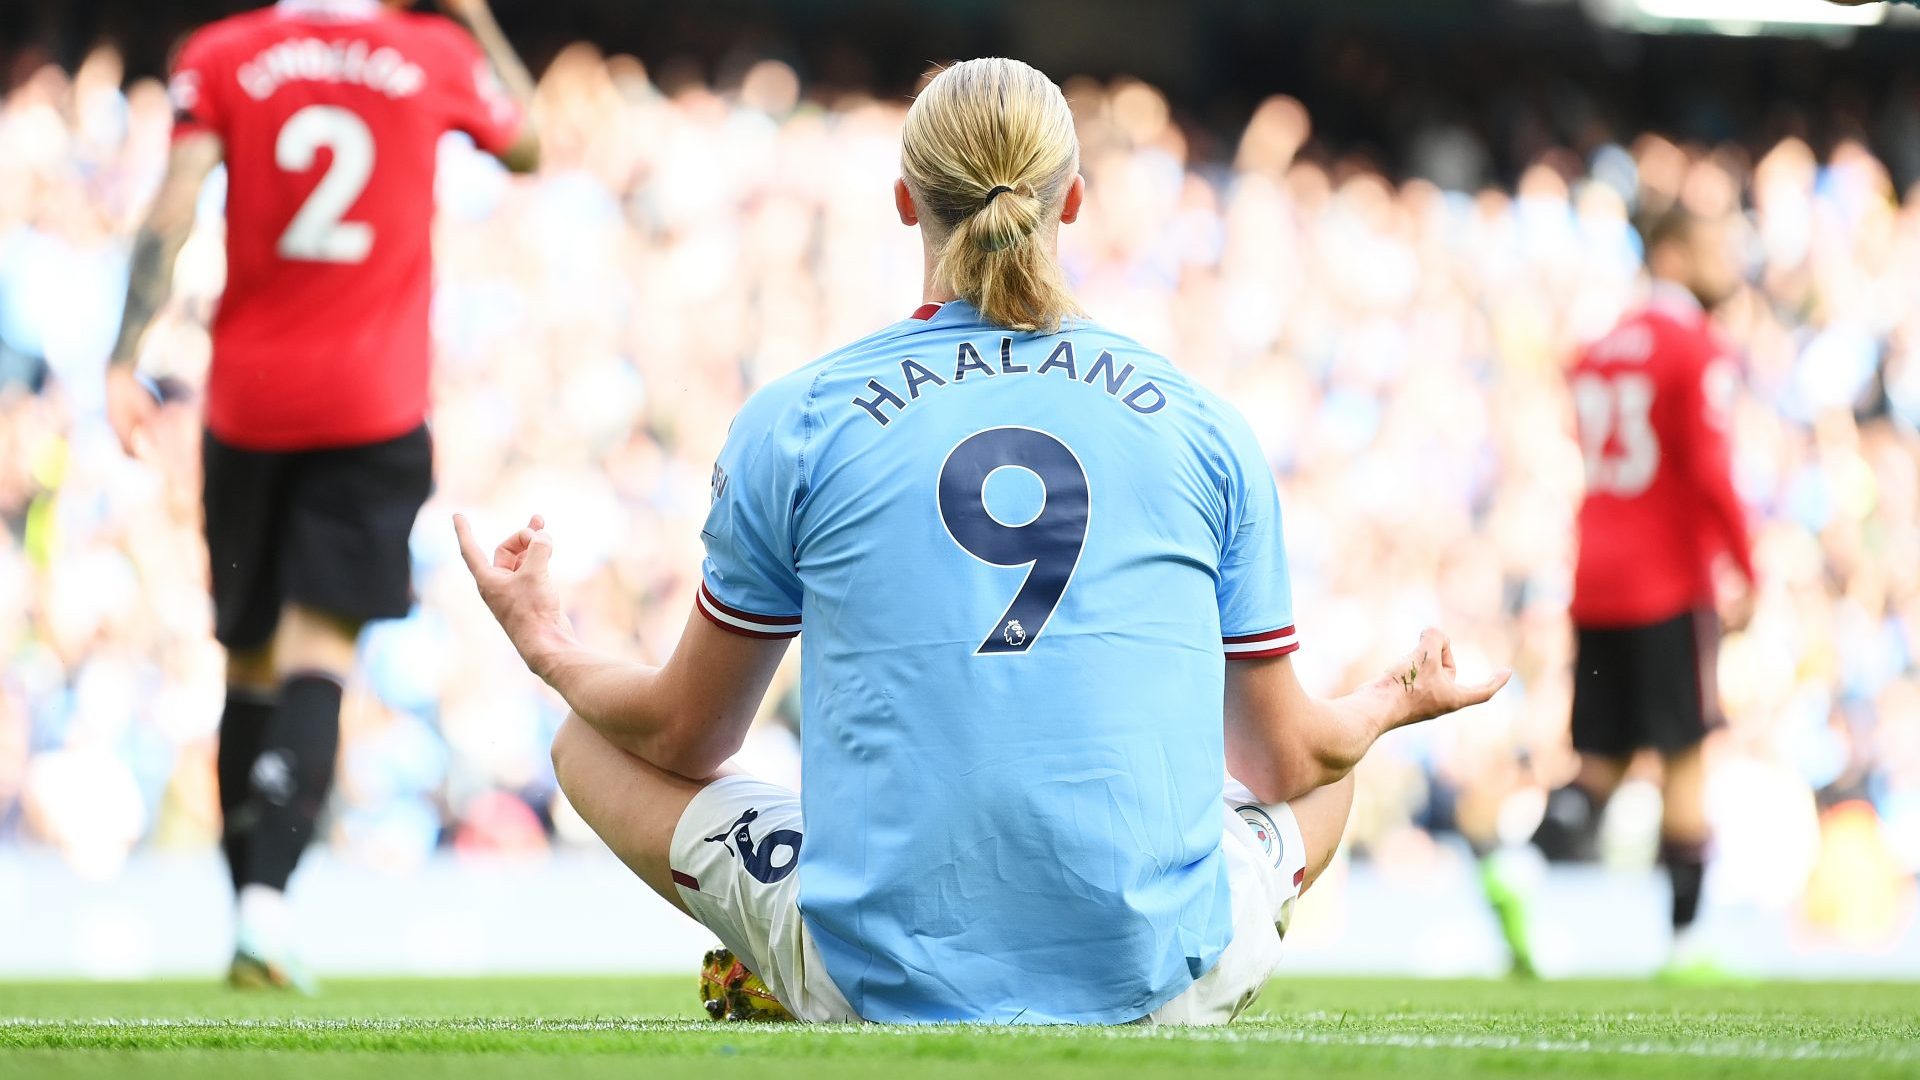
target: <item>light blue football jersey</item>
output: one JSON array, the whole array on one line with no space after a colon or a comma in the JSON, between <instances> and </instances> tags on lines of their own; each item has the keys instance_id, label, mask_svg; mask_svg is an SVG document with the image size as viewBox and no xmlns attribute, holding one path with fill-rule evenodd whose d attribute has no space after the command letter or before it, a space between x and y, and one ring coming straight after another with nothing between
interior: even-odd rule
<instances>
[{"instance_id":1,"label":"light blue football jersey","mask_svg":"<svg viewBox=\"0 0 1920 1080\"><path fill-rule=\"evenodd\" d=\"M1275 480L1238 412L1135 342L1079 319L1052 335L1010 333L986 323L968 303L953 302L920 312L764 388L739 413L715 470L700 610L738 633L802 637L804 837L796 860L801 910L833 981L863 1018L886 1022L1119 1023L1145 1016L1211 968L1232 935L1222 836L1224 658L1278 655L1296 647Z\"/></svg>"}]
</instances>

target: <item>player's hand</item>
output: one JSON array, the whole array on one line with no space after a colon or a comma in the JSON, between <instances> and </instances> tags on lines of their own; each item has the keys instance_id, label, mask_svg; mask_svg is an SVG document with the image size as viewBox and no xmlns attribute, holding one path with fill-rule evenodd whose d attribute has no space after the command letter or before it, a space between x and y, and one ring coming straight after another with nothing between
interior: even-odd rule
<instances>
[{"instance_id":1,"label":"player's hand","mask_svg":"<svg viewBox=\"0 0 1920 1080\"><path fill-rule=\"evenodd\" d=\"M1509 682L1512 670L1501 670L1485 681L1464 684L1459 681L1449 639L1442 631L1430 628L1422 632L1415 650L1400 659L1375 685L1399 696L1399 705L1403 718L1400 725L1422 722L1485 702Z\"/></svg>"},{"instance_id":2,"label":"player's hand","mask_svg":"<svg viewBox=\"0 0 1920 1080\"><path fill-rule=\"evenodd\" d=\"M1740 590L1728 598L1721 606L1720 614L1723 631L1727 633L1740 633L1745 631L1751 623L1756 605L1755 590L1749 587Z\"/></svg>"},{"instance_id":3,"label":"player's hand","mask_svg":"<svg viewBox=\"0 0 1920 1080\"><path fill-rule=\"evenodd\" d=\"M125 453L135 457L137 442L149 423L157 416L160 404L147 383L141 381L132 364L112 364L107 371L105 387L107 418Z\"/></svg>"},{"instance_id":4,"label":"player's hand","mask_svg":"<svg viewBox=\"0 0 1920 1080\"><path fill-rule=\"evenodd\" d=\"M462 556L476 583L480 596L530 669L544 678L550 658L573 641L572 630L548 571L554 544L540 515L531 516L528 524L497 546L490 562L472 536L471 527L464 515L454 514L453 521Z\"/></svg>"}]
</instances>

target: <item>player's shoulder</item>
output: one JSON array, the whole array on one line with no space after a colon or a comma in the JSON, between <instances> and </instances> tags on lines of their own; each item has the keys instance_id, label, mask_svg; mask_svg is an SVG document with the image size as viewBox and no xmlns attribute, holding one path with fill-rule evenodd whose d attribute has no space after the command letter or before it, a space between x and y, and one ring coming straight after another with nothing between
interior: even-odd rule
<instances>
[{"instance_id":1,"label":"player's shoulder","mask_svg":"<svg viewBox=\"0 0 1920 1080\"><path fill-rule=\"evenodd\" d=\"M823 378L849 364L876 352L875 345L889 339L895 327L890 326L825 354L784 375L769 381L751 394L735 416L733 426L736 431L776 432L798 424L817 396Z\"/></svg>"},{"instance_id":2,"label":"player's shoulder","mask_svg":"<svg viewBox=\"0 0 1920 1080\"><path fill-rule=\"evenodd\" d=\"M1676 304L1652 301L1628 312L1605 334L1585 346L1579 354L1577 368L1635 367L1649 369L1694 365L1714 349L1712 328L1697 308L1689 310Z\"/></svg>"},{"instance_id":3,"label":"player's shoulder","mask_svg":"<svg viewBox=\"0 0 1920 1080\"><path fill-rule=\"evenodd\" d=\"M1100 350L1111 352L1170 390L1176 390L1191 397L1211 414L1223 409L1232 410L1223 397L1214 393L1195 380L1168 355L1104 323L1090 319L1072 319L1063 325L1062 333L1073 335L1081 340L1083 349L1089 344L1097 344Z\"/></svg>"},{"instance_id":4,"label":"player's shoulder","mask_svg":"<svg viewBox=\"0 0 1920 1080\"><path fill-rule=\"evenodd\" d=\"M939 309L930 305L908 317L885 325L860 338L830 350L784 376L772 380L751 395L736 417L735 428L747 423L763 429L790 422L811 412L823 393L837 393L847 385L862 386L869 380L897 375L903 353L918 347L921 335L943 329L928 317Z\"/></svg>"},{"instance_id":5,"label":"player's shoulder","mask_svg":"<svg viewBox=\"0 0 1920 1080\"><path fill-rule=\"evenodd\" d=\"M1644 307L1628 310L1603 334L1586 342L1579 350L1576 367L1589 367L1615 365L1645 365L1657 352L1662 328L1654 323Z\"/></svg>"},{"instance_id":6,"label":"player's shoulder","mask_svg":"<svg viewBox=\"0 0 1920 1080\"><path fill-rule=\"evenodd\" d=\"M1715 335L1712 323L1705 310L1689 293L1670 288L1655 292L1638 314L1656 336L1660 345L1667 348L1696 350L1713 347Z\"/></svg>"},{"instance_id":7,"label":"player's shoulder","mask_svg":"<svg viewBox=\"0 0 1920 1080\"><path fill-rule=\"evenodd\" d=\"M409 59L424 66L436 81L470 78L476 64L482 63L482 54L470 34L455 21L443 15L429 12L398 11L384 13L377 21L381 38L385 44L396 48Z\"/></svg>"},{"instance_id":8,"label":"player's shoulder","mask_svg":"<svg viewBox=\"0 0 1920 1080\"><path fill-rule=\"evenodd\" d=\"M1101 348L1111 351L1159 377L1175 380L1184 385L1190 381L1165 354L1148 346L1103 322L1083 317L1073 317L1064 321L1059 334L1075 338L1083 349L1089 344L1098 343Z\"/></svg>"},{"instance_id":9,"label":"player's shoulder","mask_svg":"<svg viewBox=\"0 0 1920 1080\"><path fill-rule=\"evenodd\" d=\"M404 11L389 13L385 17L396 36L451 54L459 54L471 51L469 34L451 19L438 13Z\"/></svg>"},{"instance_id":10,"label":"player's shoulder","mask_svg":"<svg viewBox=\"0 0 1920 1080\"><path fill-rule=\"evenodd\" d=\"M1193 411L1193 438L1217 465L1227 467L1256 458L1264 458L1261 442L1252 424L1238 407L1222 395L1204 386L1190 382L1190 395L1195 404Z\"/></svg>"},{"instance_id":11,"label":"player's shoulder","mask_svg":"<svg viewBox=\"0 0 1920 1080\"><path fill-rule=\"evenodd\" d=\"M736 429L744 426L756 430L777 430L793 425L809 404L821 365L819 360L762 385L749 396L736 415L734 422Z\"/></svg>"},{"instance_id":12,"label":"player's shoulder","mask_svg":"<svg viewBox=\"0 0 1920 1080\"><path fill-rule=\"evenodd\" d=\"M241 12L203 25L188 34L181 43L180 54L182 58L191 56L208 57L244 49L278 30L283 22L273 6Z\"/></svg>"},{"instance_id":13,"label":"player's shoulder","mask_svg":"<svg viewBox=\"0 0 1920 1080\"><path fill-rule=\"evenodd\" d=\"M899 349L910 336L930 328L923 309L921 313L887 324L860 338L831 350L780 379L769 384L760 392L781 399L810 396L825 381L836 376L859 380L868 376L870 368L883 367L897 362Z\"/></svg>"},{"instance_id":14,"label":"player's shoulder","mask_svg":"<svg viewBox=\"0 0 1920 1080\"><path fill-rule=\"evenodd\" d=\"M1110 354L1112 368L1123 372L1131 367L1138 377L1127 385L1150 381L1162 391L1170 402L1187 402L1193 404L1190 410L1174 409L1167 415L1210 423L1226 402L1197 382L1167 354L1099 321L1075 317L1064 322L1059 335L1075 342L1075 348L1097 364L1103 355Z\"/></svg>"},{"instance_id":15,"label":"player's shoulder","mask_svg":"<svg viewBox=\"0 0 1920 1080\"><path fill-rule=\"evenodd\" d=\"M1118 368L1132 365L1143 379L1152 381L1164 394L1169 405L1158 413L1167 421L1161 428L1167 438L1202 454L1218 468L1256 452L1259 441L1250 422L1228 398L1196 380L1164 353L1102 323L1084 319L1070 321L1061 332L1074 334L1081 352L1111 353Z\"/></svg>"}]
</instances>

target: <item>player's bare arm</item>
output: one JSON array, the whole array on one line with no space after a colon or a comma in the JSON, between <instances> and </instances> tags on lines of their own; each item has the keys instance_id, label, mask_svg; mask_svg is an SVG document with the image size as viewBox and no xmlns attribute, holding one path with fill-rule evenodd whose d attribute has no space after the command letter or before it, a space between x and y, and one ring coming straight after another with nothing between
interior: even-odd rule
<instances>
[{"instance_id":1,"label":"player's bare arm","mask_svg":"<svg viewBox=\"0 0 1920 1080\"><path fill-rule=\"evenodd\" d=\"M136 366L144 334L171 292L174 263L191 230L199 193L207 176L222 159L224 151L221 138L207 131L181 137L173 144L164 180L135 237L121 328L110 358L107 382L108 419L124 447L131 454L136 433L158 407L158 399L137 374Z\"/></svg>"},{"instance_id":2,"label":"player's bare arm","mask_svg":"<svg viewBox=\"0 0 1920 1080\"><path fill-rule=\"evenodd\" d=\"M495 75L524 110L529 110L535 94L535 80L498 25L486 0L443 0L444 11L469 31L479 45ZM539 141L530 110L518 137L498 159L511 171L521 173L533 172L539 164Z\"/></svg>"},{"instance_id":3,"label":"player's bare arm","mask_svg":"<svg viewBox=\"0 0 1920 1080\"><path fill-rule=\"evenodd\" d=\"M1229 771L1263 801L1287 802L1346 776L1383 733L1486 702L1505 685L1512 673L1504 670L1479 683L1460 682L1448 637L1436 628L1423 631L1415 648L1372 682L1338 699L1316 700L1300 684L1289 655L1228 663L1225 691L1226 748Z\"/></svg>"},{"instance_id":4,"label":"player's bare arm","mask_svg":"<svg viewBox=\"0 0 1920 1080\"><path fill-rule=\"evenodd\" d=\"M497 547L488 561L463 516L455 515L455 526L464 559L486 604L530 669L558 692L578 717L613 745L669 773L696 780L712 777L739 749L787 647L786 640L758 640L723 631L692 613L678 645L666 664L657 667L605 656L579 643L548 574L553 542L539 515Z\"/></svg>"}]
</instances>

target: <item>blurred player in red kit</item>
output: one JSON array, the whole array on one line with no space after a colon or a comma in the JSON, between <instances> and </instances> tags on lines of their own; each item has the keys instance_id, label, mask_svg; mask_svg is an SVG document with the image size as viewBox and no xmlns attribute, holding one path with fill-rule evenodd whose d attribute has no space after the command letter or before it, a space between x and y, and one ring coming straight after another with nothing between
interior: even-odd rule
<instances>
[{"instance_id":1,"label":"blurred player in red kit","mask_svg":"<svg viewBox=\"0 0 1920 1080\"><path fill-rule=\"evenodd\" d=\"M1579 356L1568 377L1586 472L1586 494L1578 519L1579 550L1571 612L1577 635L1571 741L1581 760L1575 781L1551 793L1533 844L1551 861L1593 859L1600 815L1638 750L1653 750L1663 761L1663 813L1660 857L1672 884L1673 948L1667 972L1678 977L1714 975L1716 965L1691 932L1699 904L1709 834L1704 809L1703 739L1720 721L1714 670L1722 621L1716 610L1716 564L1732 566L1742 586L1725 604L1727 625L1739 630L1750 613L1754 573L1744 510L1732 484L1728 424L1739 369L1712 327L1708 311L1733 295L1742 280L1733 221L1673 209L1646 228L1647 265L1653 282L1647 302ZM1520 971L1533 969L1523 889L1498 854L1487 862L1487 886Z\"/></svg>"},{"instance_id":2,"label":"blurred player in red kit","mask_svg":"<svg viewBox=\"0 0 1920 1080\"><path fill-rule=\"evenodd\" d=\"M179 49L170 86L177 117L167 173L136 240L124 317L108 373L108 417L130 452L157 403L137 368L142 335L170 291L173 263L192 225L202 184L217 164L226 164L226 287L213 323L204 444L204 504L217 637L228 653L227 692L216 755L226 852L237 897L238 933L230 980L241 987L303 984L290 953L284 890L328 796L336 755L341 697L360 629L369 620L403 616L411 605L408 534L432 483L428 412L430 233L436 157L442 135L456 130L518 172L534 167L539 145L524 115L533 84L482 0L442 0L450 18L405 12L408 3L371 0L282 0L203 27Z\"/></svg>"}]
</instances>

